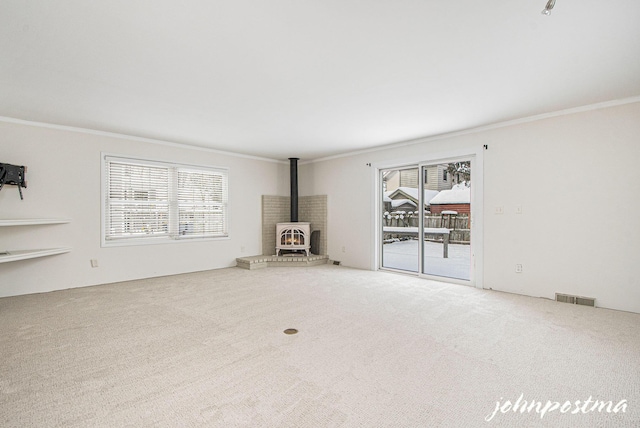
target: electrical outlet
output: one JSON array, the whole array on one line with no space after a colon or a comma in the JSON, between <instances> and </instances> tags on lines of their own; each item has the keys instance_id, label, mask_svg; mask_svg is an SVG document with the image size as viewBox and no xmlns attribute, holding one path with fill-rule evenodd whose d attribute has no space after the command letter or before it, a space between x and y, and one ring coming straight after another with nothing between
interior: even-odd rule
<instances>
[{"instance_id":1,"label":"electrical outlet","mask_svg":"<svg viewBox=\"0 0 640 428\"><path fill-rule=\"evenodd\" d=\"M98 266L98 260L96 259L91 259L90 261L92 269L93 268L99 267Z\"/></svg>"},{"instance_id":2,"label":"electrical outlet","mask_svg":"<svg viewBox=\"0 0 640 428\"><path fill-rule=\"evenodd\" d=\"M495 209L495 214L504 214L504 207L502 206L496 206Z\"/></svg>"},{"instance_id":3,"label":"electrical outlet","mask_svg":"<svg viewBox=\"0 0 640 428\"><path fill-rule=\"evenodd\" d=\"M515 213L518 214L522 214L523 210L521 205L517 205L515 208Z\"/></svg>"},{"instance_id":4,"label":"electrical outlet","mask_svg":"<svg viewBox=\"0 0 640 428\"><path fill-rule=\"evenodd\" d=\"M516 264L515 267L515 272L518 273L522 273L523 269L523 268L522 264Z\"/></svg>"},{"instance_id":5,"label":"electrical outlet","mask_svg":"<svg viewBox=\"0 0 640 428\"><path fill-rule=\"evenodd\" d=\"M240 248L240 252L243 253L245 252L245 246L241 246Z\"/></svg>"},{"instance_id":6,"label":"electrical outlet","mask_svg":"<svg viewBox=\"0 0 640 428\"><path fill-rule=\"evenodd\" d=\"M346 251L346 247L344 246L342 246L342 252L345 253Z\"/></svg>"}]
</instances>

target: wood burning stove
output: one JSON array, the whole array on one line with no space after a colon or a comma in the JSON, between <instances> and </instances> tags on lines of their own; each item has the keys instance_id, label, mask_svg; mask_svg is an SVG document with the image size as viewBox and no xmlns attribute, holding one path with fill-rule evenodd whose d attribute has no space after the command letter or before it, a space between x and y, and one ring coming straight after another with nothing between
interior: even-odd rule
<instances>
[{"instance_id":1,"label":"wood burning stove","mask_svg":"<svg viewBox=\"0 0 640 428\"><path fill-rule=\"evenodd\" d=\"M280 255L284 251L294 254L300 251L304 251L306 256L310 256L310 223L306 222L291 222L289 223L278 223L276 226L276 255Z\"/></svg>"},{"instance_id":2,"label":"wood burning stove","mask_svg":"<svg viewBox=\"0 0 640 428\"><path fill-rule=\"evenodd\" d=\"M279 255L283 251L293 254L299 251L304 251L308 257L310 254L311 234L309 222L298 222L298 193L297 164L298 158L289 158L290 162L290 223L278 223L276 226L276 255Z\"/></svg>"}]
</instances>

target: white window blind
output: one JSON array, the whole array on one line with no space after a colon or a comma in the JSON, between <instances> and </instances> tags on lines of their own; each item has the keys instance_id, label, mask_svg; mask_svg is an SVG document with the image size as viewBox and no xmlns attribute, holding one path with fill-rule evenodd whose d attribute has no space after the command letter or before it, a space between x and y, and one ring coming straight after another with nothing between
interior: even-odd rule
<instances>
[{"instance_id":1,"label":"white window blind","mask_svg":"<svg viewBox=\"0 0 640 428\"><path fill-rule=\"evenodd\" d=\"M221 172L178 168L177 173L178 184L177 189L179 228L179 235L184 236L215 236L226 235L226 216L227 194L226 175Z\"/></svg>"},{"instance_id":2,"label":"white window blind","mask_svg":"<svg viewBox=\"0 0 640 428\"><path fill-rule=\"evenodd\" d=\"M202 238L227 236L228 171L224 169L210 168L176 164L170 164L106 156L105 161L106 188L104 204L104 242L114 242L128 240Z\"/></svg>"}]
</instances>

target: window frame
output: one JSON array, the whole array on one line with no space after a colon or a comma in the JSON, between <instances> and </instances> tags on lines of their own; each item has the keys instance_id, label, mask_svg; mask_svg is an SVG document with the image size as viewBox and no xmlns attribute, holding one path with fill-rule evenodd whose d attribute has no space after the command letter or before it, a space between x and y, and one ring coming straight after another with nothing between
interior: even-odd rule
<instances>
[{"instance_id":1,"label":"window frame","mask_svg":"<svg viewBox=\"0 0 640 428\"><path fill-rule=\"evenodd\" d=\"M223 240L230 240L229 225L229 214L230 210L229 197L229 169L225 167L182 163L108 153L102 152L101 157L101 226L100 231L101 247L113 247L137 245L145 245ZM108 205L107 199L109 190L108 175L109 161L119 161L127 163L153 167L167 168L169 172L170 182L168 186L169 199L168 234L130 237L112 238L107 237L108 213ZM194 171L221 174L223 178L223 200L222 204L223 218L222 233L214 235L180 235L180 216L178 194L178 170Z\"/></svg>"}]
</instances>

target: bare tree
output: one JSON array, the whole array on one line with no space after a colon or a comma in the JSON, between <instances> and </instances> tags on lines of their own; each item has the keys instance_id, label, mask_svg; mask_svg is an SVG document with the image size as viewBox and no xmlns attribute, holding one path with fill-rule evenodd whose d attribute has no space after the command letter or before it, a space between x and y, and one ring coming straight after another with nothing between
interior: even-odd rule
<instances>
[{"instance_id":1,"label":"bare tree","mask_svg":"<svg viewBox=\"0 0 640 428\"><path fill-rule=\"evenodd\" d=\"M454 184L458 184L465 181L467 185L470 185L471 175L471 166L470 161L462 161L458 162L449 163L447 167L447 172L452 178Z\"/></svg>"}]
</instances>

